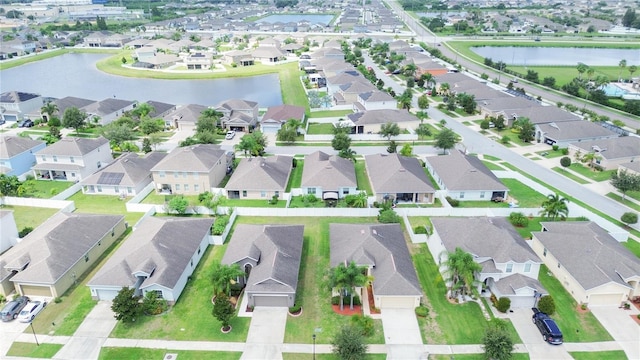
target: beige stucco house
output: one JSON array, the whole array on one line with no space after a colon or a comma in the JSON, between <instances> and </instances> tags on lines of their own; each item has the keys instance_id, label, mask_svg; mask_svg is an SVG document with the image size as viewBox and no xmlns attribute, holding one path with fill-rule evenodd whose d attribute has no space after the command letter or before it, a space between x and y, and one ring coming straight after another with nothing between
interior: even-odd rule
<instances>
[{"instance_id":1,"label":"beige stucco house","mask_svg":"<svg viewBox=\"0 0 640 360\"><path fill-rule=\"evenodd\" d=\"M270 200L274 195L281 198L285 192L287 184L293 165L293 158L289 156L279 156L248 158L242 159L225 187L228 199L261 199Z\"/></svg>"}]
</instances>

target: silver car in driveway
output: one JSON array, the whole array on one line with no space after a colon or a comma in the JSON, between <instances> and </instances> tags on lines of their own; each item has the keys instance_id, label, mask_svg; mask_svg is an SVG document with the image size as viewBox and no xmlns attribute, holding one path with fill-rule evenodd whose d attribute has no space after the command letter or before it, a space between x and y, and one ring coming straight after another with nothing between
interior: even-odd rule
<instances>
[{"instance_id":1,"label":"silver car in driveway","mask_svg":"<svg viewBox=\"0 0 640 360\"><path fill-rule=\"evenodd\" d=\"M0 313L0 318L3 322L7 322L17 318L19 314L28 302L29 298L25 296L20 296L14 300L7 303Z\"/></svg>"},{"instance_id":2,"label":"silver car in driveway","mask_svg":"<svg viewBox=\"0 0 640 360\"><path fill-rule=\"evenodd\" d=\"M18 321L25 323L31 323L35 317L47 304L46 302L42 301L34 301L28 303L21 311L18 316Z\"/></svg>"}]
</instances>

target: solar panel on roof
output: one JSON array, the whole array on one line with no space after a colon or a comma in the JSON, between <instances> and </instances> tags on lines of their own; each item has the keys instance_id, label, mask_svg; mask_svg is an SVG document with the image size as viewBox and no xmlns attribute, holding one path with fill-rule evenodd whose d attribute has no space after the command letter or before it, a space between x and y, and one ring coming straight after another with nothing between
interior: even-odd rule
<instances>
[{"instance_id":1,"label":"solar panel on roof","mask_svg":"<svg viewBox=\"0 0 640 360\"><path fill-rule=\"evenodd\" d=\"M104 172L100 175L100 176L98 180L98 184L109 185L118 185L124 176L124 173Z\"/></svg>"}]
</instances>

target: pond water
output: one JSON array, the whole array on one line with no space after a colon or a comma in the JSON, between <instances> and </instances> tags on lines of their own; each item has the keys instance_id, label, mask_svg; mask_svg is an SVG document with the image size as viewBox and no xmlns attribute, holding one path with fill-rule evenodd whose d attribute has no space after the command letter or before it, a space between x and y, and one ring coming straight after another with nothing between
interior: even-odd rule
<instances>
[{"instance_id":1,"label":"pond water","mask_svg":"<svg viewBox=\"0 0 640 360\"><path fill-rule=\"evenodd\" d=\"M640 49L620 49L598 48L575 48L543 47L508 47L487 46L483 47L472 47L471 50L480 55L486 58L491 58L494 62L501 61L509 65L576 65L580 62L590 66L618 66L620 60L625 59L629 65L636 64L640 64Z\"/></svg>"},{"instance_id":2,"label":"pond water","mask_svg":"<svg viewBox=\"0 0 640 360\"><path fill-rule=\"evenodd\" d=\"M307 21L313 24L319 24L328 25L334 16L329 14L281 14L277 15L271 15L260 19L255 22L260 22L277 23L275 22L287 23L292 22L297 23L303 21Z\"/></svg>"},{"instance_id":3,"label":"pond water","mask_svg":"<svg viewBox=\"0 0 640 360\"><path fill-rule=\"evenodd\" d=\"M98 70L95 66L96 61L112 55L100 54L74 53L59 56L0 71L0 92L17 91L38 93L47 97L61 98L67 96L72 96L96 100L102 100L109 97L116 97L122 99L144 101L152 100L175 104L187 104L191 103L209 106L215 105L225 100L237 98L259 102L259 107L267 107L282 104L282 100L278 75L274 74L242 78L202 80L166 80L133 78L111 75Z\"/></svg>"}]
</instances>

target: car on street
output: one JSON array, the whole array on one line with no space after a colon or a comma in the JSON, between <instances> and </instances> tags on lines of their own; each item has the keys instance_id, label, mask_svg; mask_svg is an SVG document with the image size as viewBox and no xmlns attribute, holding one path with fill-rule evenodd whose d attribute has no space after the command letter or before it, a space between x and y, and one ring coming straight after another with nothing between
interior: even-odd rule
<instances>
[{"instance_id":1,"label":"car on street","mask_svg":"<svg viewBox=\"0 0 640 360\"><path fill-rule=\"evenodd\" d=\"M234 138L235 136L235 131L228 131L225 136L226 141L227 140L230 140Z\"/></svg>"},{"instance_id":2,"label":"car on street","mask_svg":"<svg viewBox=\"0 0 640 360\"><path fill-rule=\"evenodd\" d=\"M29 298L25 296L21 296L9 302L8 302L0 312L0 318L3 322L7 322L17 318L19 314L29 301Z\"/></svg>"},{"instance_id":3,"label":"car on street","mask_svg":"<svg viewBox=\"0 0 640 360\"><path fill-rule=\"evenodd\" d=\"M32 127L34 126L34 122L31 120L27 120L29 119L21 121L18 125L18 127L23 128L27 128Z\"/></svg>"},{"instance_id":4,"label":"car on street","mask_svg":"<svg viewBox=\"0 0 640 360\"><path fill-rule=\"evenodd\" d=\"M563 336L561 331L555 322L551 317L545 313L540 311L537 307L532 308L534 314L532 317L533 323L537 326L543 337L543 340L551 344L555 345L559 345L563 343Z\"/></svg>"},{"instance_id":5,"label":"car on street","mask_svg":"<svg viewBox=\"0 0 640 360\"><path fill-rule=\"evenodd\" d=\"M28 303L21 311L18 316L18 321L25 323L32 322L36 315L45 307L47 303L43 301L34 301Z\"/></svg>"}]
</instances>

